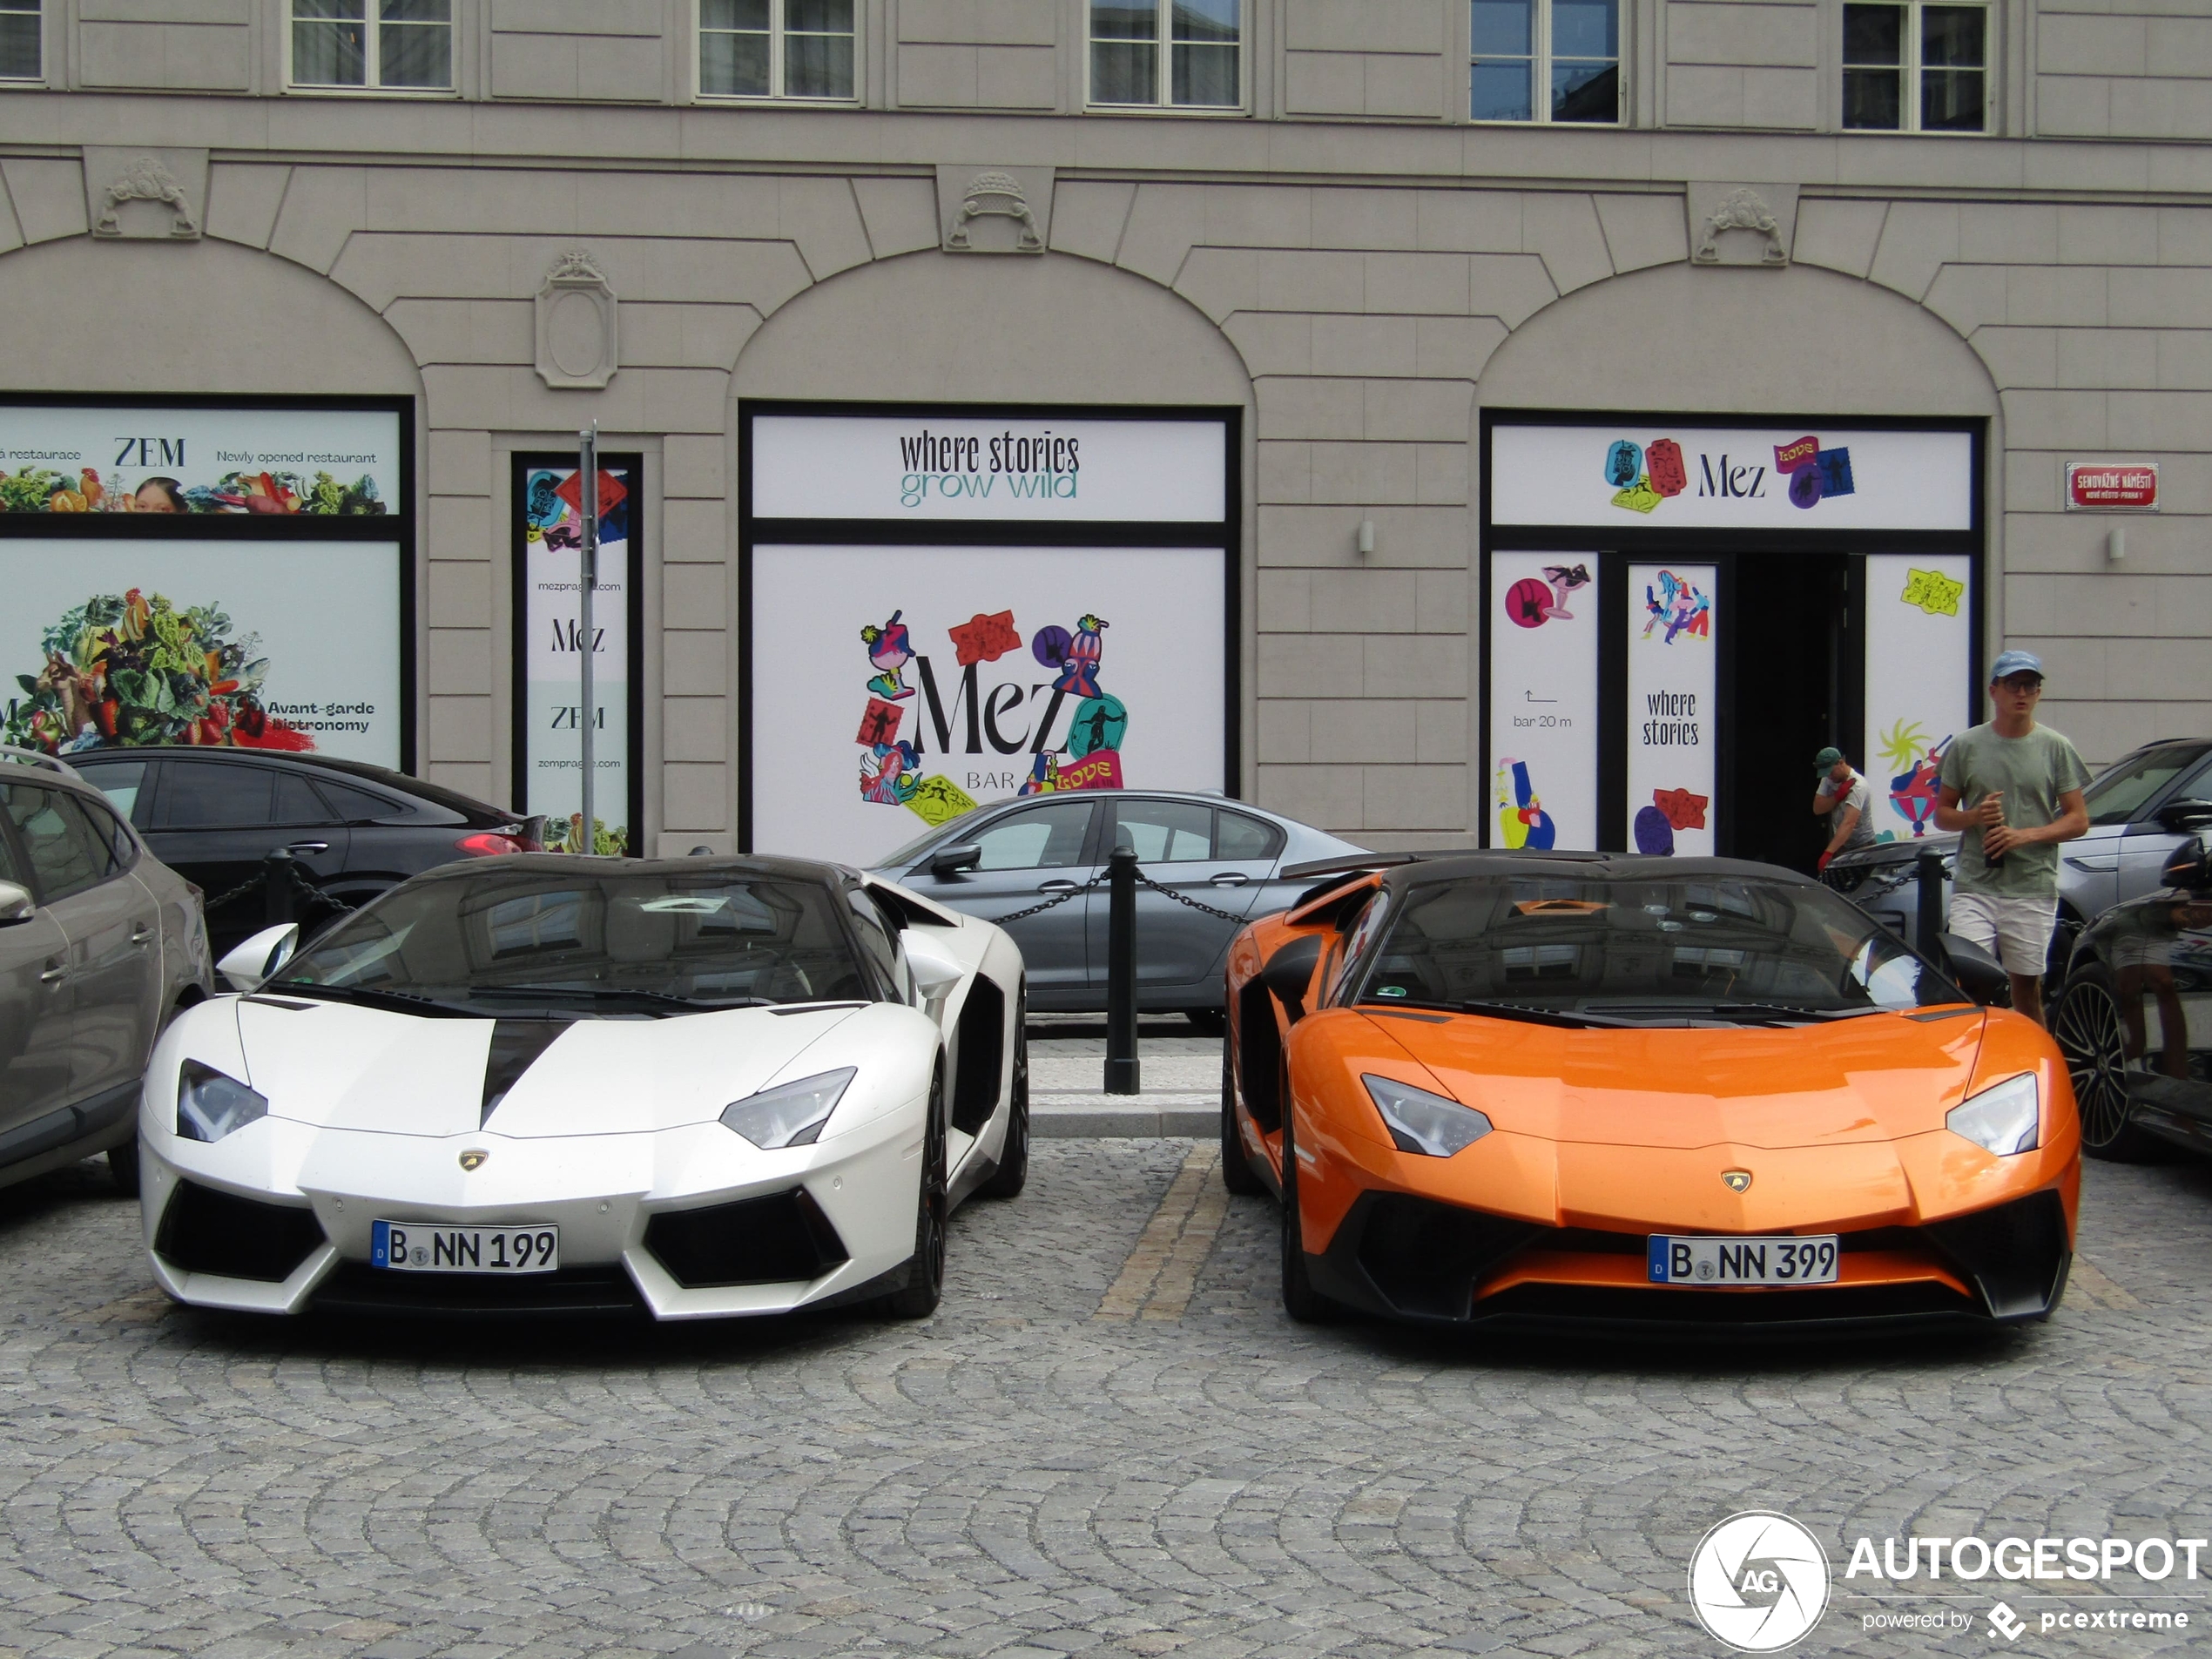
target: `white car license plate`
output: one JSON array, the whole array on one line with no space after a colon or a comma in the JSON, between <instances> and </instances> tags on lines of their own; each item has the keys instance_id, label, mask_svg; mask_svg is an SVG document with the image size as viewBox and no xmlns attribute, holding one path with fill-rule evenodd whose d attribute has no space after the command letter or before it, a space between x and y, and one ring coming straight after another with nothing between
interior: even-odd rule
<instances>
[{"instance_id":1,"label":"white car license plate","mask_svg":"<svg viewBox=\"0 0 2212 1659\"><path fill-rule=\"evenodd\" d=\"M372 1223L371 1264L374 1267L423 1272L534 1273L551 1271L558 1267L558 1228L550 1225L492 1227L450 1225L429 1222L376 1220Z\"/></svg>"},{"instance_id":2,"label":"white car license plate","mask_svg":"<svg viewBox=\"0 0 2212 1659\"><path fill-rule=\"evenodd\" d=\"M1742 1237L1650 1235L1648 1239L1648 1274L1649 1282L1704 1288L1740 1285L1783 1286L1836 1282L1838 1267L1838 1240L1836 1235Z\"/></svg>"}]
</instances>

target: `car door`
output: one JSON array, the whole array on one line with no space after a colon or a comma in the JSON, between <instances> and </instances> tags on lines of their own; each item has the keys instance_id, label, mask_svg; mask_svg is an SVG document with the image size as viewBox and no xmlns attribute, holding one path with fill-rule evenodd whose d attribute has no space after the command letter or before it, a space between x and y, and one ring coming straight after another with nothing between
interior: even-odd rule
<instances>
[{"instance_id":1,"label":"car door","mask_svg":"<svg viewBox=\"0 0 2212 1659\"><path fill-rule=\"evenodd\" d=\"M924 862L898 881L952 908L1004 925L1022 952L1033 1003L1042 1007L1080 1007L1090 990L1083 890L1098 872L1096 846L1100 803L1077 798L1043 801L1011 809L981 826L961 843L978 846L981 855L974 868L938 875ZM1004 918L1062 895L1075 895L1022 921L1008 922Z\"/></svg>"},{"instance_id":2,"label":"car door","mask_svg":"<svg viewBox=\"0 0 2212 1659\"><path fill-rule=\"evenodd\" d=\"M73 999L67 973L67 940L48 910L41 904L26 920L0 924L0 1166L59 1143L42 1135L41 1121L65 1109L70 1096L70 1014ZM36 883L10 826L0 823L0 878L38 895Z\"/></svg>"},{"instance_id":3,"label":"car door","mask_svg":"<svg viewBox=\"0 0 2212 1659\"><path fill-rule=\"evenodd\" d=\"M69 1094L76 1103L92 1100L135 1085L151 1048L158 1016L160 979L158 911L145 889L132 879L115 844L121 833L104 813L64 790L18 785L10 787L7 814L37 884L41 903L66 940L66 970L71 995Z\"/></svg>"},{"instance_id":4,"label":"car door","mask_svg":"<svg viewBox=\"0 0 2212 1659\"><path fill-rule=\"evenodd\" d=\"M1196 997L1192 1006L1217 1006L1220 999L1219 977L1226 950L1272 870L1271 857L1221 858L1218 851L1259 853L1266 844L1254 841L1249 827L1262 821L1233 813L1226 843L1217 840L1217 809L1202 801L1138 797L1114 800L1112 844L1134 847L1141 872L1154 886L1138 885L1136 913L1137 987L1141 1001L1150 1006L1178 1006L1174 997ZM1104 992L1111 898L1103 888L1093 892L1087 907L1089 954L1098 992Z\"/></svg>"},{"instance_id":5,"label":"car door","mask_svg":"<svg viewBox=\"0 0 2212 1659\"><path fill-rule=\"evenodd\" d=\"M212 759L172 757L161 759L147 840L157 858L204 889L211 901L206 921L212 947L218 956L263 925L267 899L259 887L240 894L236 892L262 873L266 854L281 846L293 850L303 873L318 884L344 869L351 837L306 779L280 768Z\"/></svg>"}]
</instances>

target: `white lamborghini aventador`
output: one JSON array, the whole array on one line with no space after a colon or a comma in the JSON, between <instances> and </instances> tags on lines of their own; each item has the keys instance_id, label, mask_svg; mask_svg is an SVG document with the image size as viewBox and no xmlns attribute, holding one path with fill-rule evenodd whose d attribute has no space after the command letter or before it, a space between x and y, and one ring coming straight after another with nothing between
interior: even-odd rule
<instances>
[{"instance_id":1,"label":"white lamborghini aventador","mask_svg":"<svg viewBox=\"0 0 2212 1659\"><path fill-rule=\"evenodd\" d=\"M912 1318L938 1303L949 1210L969 1193L1013 1197L1026 1177L1028 1133L1022 957L1001 929L838 866L766 858L636 861L525 854L446 867L396 887L294 955L292 928L256 935L221 964L239 993L203 1001L175 1020L155 1049L141 1100L144 1227L153 1272L165 1291L186 1303L243 1311L647 1312L662 1319L737 1316L862 1301Z\"/></svg>"}]
</instances>

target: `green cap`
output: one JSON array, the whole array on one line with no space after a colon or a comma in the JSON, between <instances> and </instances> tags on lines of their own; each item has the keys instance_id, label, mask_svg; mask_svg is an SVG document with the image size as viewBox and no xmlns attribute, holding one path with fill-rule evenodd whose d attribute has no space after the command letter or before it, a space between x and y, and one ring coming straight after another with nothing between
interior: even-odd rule
<instances>
[{"instance_id":1,"label":"green cap","mask_svg":"<svg viewBox=\"0 0 2212 1659\"><path fill-rule=\"evenodd\" d=\"M1816 771L1824 772L1845 759L1843 752L1836 747L1830 746L1821 749L1816 757Z\"/></svg>"}]
</instances>

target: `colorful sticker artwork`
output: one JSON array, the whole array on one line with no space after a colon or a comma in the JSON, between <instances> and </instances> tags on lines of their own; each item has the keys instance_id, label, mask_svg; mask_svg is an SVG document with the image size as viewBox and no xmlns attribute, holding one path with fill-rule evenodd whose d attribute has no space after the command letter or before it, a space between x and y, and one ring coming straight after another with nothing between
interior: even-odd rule
<instances>
[{"instance_id":1,"label":"colorful sticker artwork","mask_svg":"<svg viewBox=\"0 0 2212 1659\"><path fill-rule=\"evenodd\" d=\"M1670 827L1676 830L1702 829L1706 826L1706 809L1709 804L1709 797L1696 794L1687 789L1664 789L1654 791L1653 806L1664 814Z\"/></svg>"},{"instance_id":2,"label":"colorful sticker artwork","mask_svg":"<svg viewBox=\"0 0 2212 1659\"><path fill-rule=\"evenodd\" d=\"M1078 759L1097 752L1117 752L1127 729L1128 715L1124 705L1115 697L1102 694L1080 705L1070 722L1066 745L1069 754Z\"/></svg>"},{"instance_id":3,"label":"colorful sticker artwork","mask_svg":"<svg viewBox=\"0 0 2212 1659\"><path fill-rule=\"evenodd\" d=\"M1883 737L1878 752L1890 779L1889 798L1892 809L1911 824L1913 839L1924 838L1939 794L1939 774L1943 753L1952 737L1929 745L1920 725L1900 719Z\"/></svg>"},{"instance_id":4,"label":"colorful sticker artwork","mask_svg":"<svg viewBox=\"0 0 2212 1659\"><path fill-rule=\"evenodd\" d=\"M1609 446L1605 462L1604 474L1606 482L1618 489L1633 486L1642 475L1642 451L1637 444L1627 440L1617 440Z\"/></svg>"},{"instance_id":5,"label":"colorful sticker artwork","mask_svg":"<svg viewBox=\"0 0 2212 1659\"><path fill-rule=\"evenodd\" d=\"M1501 757L1495 772L1496 799L1502 845L1512 849L1552 850L1556 840L1556 825L1543 810L1541 797L1535 792L1527 762Z\"/></svg>"},{"instance_id":6,"label":"colorful sticker artwork","mask_svg":"<svg viewBox=\"0 0 2212 1659\"><path fill-rule=\"evenodd\" d=\"M1801 469L1812 464L1819 448L1818 438L1809 435L1789 444L1775 446L1774 451L1777 472L1785 475L1793 475Z\"/></svg>"},{"instance_id":7,"label":"colorful sticker artwork","mask_svg":"<svg viewBox=\"0 0 2212 1659\"><path fill-rule=\"evenodd\" d=\"M1902 604L1915 606L1929 616L1941 615L1958 617L1959 601L1966 584L1936 570L1925 570L1915 568L1908 570L1908 581L1900 597Z\"/></svg>"},{"instance_id":8,"label":"colorful sticker artwork","mask_svg":"<svg viewBox=\"0 0 2212 1659\"><path fill-rule=\"evenodd\" d=\"M1656 437L1642 447L1626 438L1612 441L1606 452L1603 477L1616 489L1609 502L1615 507L1649 516L1664 501L1685 493L1691 481L1687 459L1678 441ZM1773 448L1776 480L1785 481L1788 498L1798 509L1811 509L1825 499L1857 493L1849 448L1822 448L1816 435L1808 435ZM1703 483L1699 495L1730 496L1766 496L1767 469L1763 463L1732 466L1728 454L1701 455Z\"/></svg>"},{"instance_id":9,"label":"colorful sticker artwork","mask_svg":"<svg viewBox=\"0 0 2212 1659\"><path fill-rule=\"evenodd\" d=\"M904 713L903 706L871 695L855 740L863 746L895 742Z\"/></svg>"},{"instance_id":10,"label":"colorful sticker artwork","mask_svg":"<svg viewBox=\"0 0 2212 1659\"><path fill-rule=\"evenodd\" d=\"M1586 564L1571 566L1553 565L1544 567L1542 581L1530 577L1514 582L1507 590L1505 602L1507 617L1518 626L1532 629L1548 620L1573 620L1573 613L1566 608L1569 594L1589 584L1592 580Z\"/></svg>"},{"instance_id":11,"label":"colorful sticker artwork","mask_svg":"<svg viewBox=\"0 0 2212 1659\"><path fill-rule=\"evenodd\" d=\"M1649 856L1672 856L1675 851L1673 827L1664 812L1655 805L1642 807L1635 816L1632 827L1637 853Z\"/></svg>"},{"instance_id":12,"label":"colorful sticker artwork","mask_svg":"<svg viewBox=\"0 0 2212 1659\"><path fill-rule=\"evenodd\" d=\"M911 698L914 690L903 683L902 670L914 658L908 627L901 621L903 610L894 610L888 621L880 625L871 624L861 628L860 636L867 651L868 662L880 671L867 682L867 689L883 698L897 700Z\"/></svg>"},{"instance_id":13,"label":"colorful sticker artwork","mask_svg":"<svg viewBox=\"0 0 2212 1659\"><path fill-rule=\"evenodd\" d=\"M974 809L978 803L943 774L934 774L922 778L903 804L934 827Z\"/></svg>"},{"instance_id":14,"label":"colorful sticker artwork","mask_svg":"<svg viewBox=\"0 0 2212 1659\"><path fill-rule=\"evenodd\" d=\"M964 668L978 662L994 662L1008 652L1020 649L1022 642L1020 634L1014 627L1010 610L988 615L979 613L968 623L953 627L948 631L956 648L956 662Z\"/></svg>"},{"instance_id":15,"label":"colorful sticker artwork","mask_svg":"<svg viewBox=\"0 0 2212 1659\"><path fill-rule=\"evenodd\" d=\"M1647 481L1651 488L1664 498L1680 495L1687 488L1688 475L1683 453L1679 443L1673 439L1653 440L1646 450Z\"/></svg>"},{"instance_id":16,"label":"colorful sticker artwork","mask_svg":"<svg viewBox=\"0 0 2212 1659\"><path fill-rule=\"evenodd\" d=\"M1642 637L1648 638L1663 624L1662 643L1671 644L1680 635L1710 639L1710 597L1671 570L1659 571L1657 584L1645 586L1646 622Z\"/></svg>"},{"instance_id":17,"label":"colorful sticker artwork","mask_svg":"<svg viewBox=\"0 0 2212 1659\"><path fill-rule=\"evenodd\" d=\"M1610 499L1610 505L1649 516L1659 506L1663 497L1651 487L1648 480L1640 478L1634 485L1618 490Z\"/></svg>"}]
</instances>

